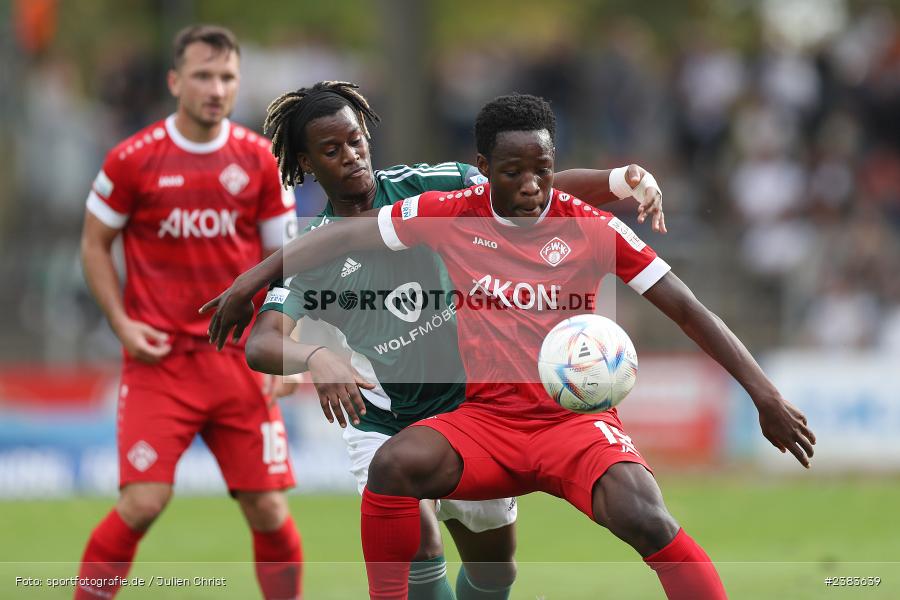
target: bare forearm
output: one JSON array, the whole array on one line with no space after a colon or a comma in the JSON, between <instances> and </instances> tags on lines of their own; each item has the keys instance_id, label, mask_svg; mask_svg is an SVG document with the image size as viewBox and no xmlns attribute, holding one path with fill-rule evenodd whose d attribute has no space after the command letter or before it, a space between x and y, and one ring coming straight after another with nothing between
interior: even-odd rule
<instances>
[{"instance_id":1,"label":"bare forearm","mask_svg":"<svg viewBox=\"0 0 900 600\"><path fill-rule=\"evenodd\" d=\"M82 261L85 279L91 292L110 324L114 329L121 320L127 318L122 297L120 281L114 265L110 250L100 244L82 242Z\"/></svg>"},{"instance_id":2,"label":"bare forearm","mask_svg":"<svg viewBox=\"0 0 900 600\"><path fill-rule=\"evenodd\" d=\"M610 170L576 169L570 169L554 174L554 187L580 199L596 207L619 199L610 191L609 182Z\"/></svg>"},{"instance_id":3,"label":"bare forearm","mask_svg":"<svg viewBox=\"0 0 900 600\"><path fill-rule=\"evenodd\" d=\"M744 345L720 318L706 308L674 273L669 272L644 293L644 297L651 302L680 327L700 348L721 365L747 390L754 402L777 396L777 391Z\"/></svg>"},{"instance_id":4,"label":"bare forearm","mask_svg":"<svg viewBox=\"0 0 900 600\"><path fill-rule=\"evenodd\" d=\"M308 371L307 358L318 346L299 343L274 330L258 334L254 332L247 343L245 352L248 365L254 370L264 373L276 375L290 375Z\"/></svg>"},{"instance_id":5,"label":"bare forearm","mask_svg":"<svg viewBox=\"0 0 900 600\"><path fill-rule=\"evenodd\" d=\"M764 373L759 365L744 345L721 319L698 302L696 306L690 308L686 319L681 325L682 330L706 353L726 369L747 391L755 402L757 398L770 397L775 393L775 387Z\"/></svg>"}]
</instances>

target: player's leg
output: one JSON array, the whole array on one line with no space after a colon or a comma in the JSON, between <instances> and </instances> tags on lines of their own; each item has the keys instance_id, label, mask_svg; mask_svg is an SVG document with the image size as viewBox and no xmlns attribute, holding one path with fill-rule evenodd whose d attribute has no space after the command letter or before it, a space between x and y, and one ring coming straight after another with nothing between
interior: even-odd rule
<instances>
[{"instance_id":1,"label":"player's leg","mask_svg":"<svg viewBox=\"0 0 900 600\"><path fill-rule=\"evenodd\" d=\"M369 468L368 481L363 493L361 508L361 536L372 598L395 599L407 598L411 562L421 543L420 500L443 497L454 490L462 474L462 461L448 441L438 431L425 427L408 427L383 444L375 454Z\"/></svg>"},{"instance_id":2,"label":"player's leg","mask_svg":"<svg viewBox=\"0 0 900 600\"><path fill-rule=\"evenodd\" d=\"M200 427L203 416L178 401L168 392L172 366L180 362L181 358L171 357L162 366L128 365L123 373L118 410L118 442L120 485L120 495L116 505L94 529L86 545L79 570L79 580L104 579L108 582L103 586L76 585L75 598L82 599L102 597L111 598L117 593L116 577L122 578L127 575L141 539L171 498L176 463Z\"/></svg>"},{"instance_id":3,"label":"player's leg","mask_svg":"<svg viewBox=\"0 0 900 600\"><path fill-rule=\"evenodd\" d=\"M371 463L368 484L363 494L361 530L369 580L371 597L379 599L406 599L406 583L410 560L420 543L419 498L442 498L452 494L453 499L481 500L489 498L511 497L526 492L511 470L502 466L485 446L485 442L501 440L511 446L521 447L522 441L491 429L480 416L471 414L462 408L424 420L398 433L381 447Z\"/></svg>"},{"instance_id":4,"label":"player's leg","mask_svg":"<svg viewBox=\"0 0 900 600\"><path fill-rule=\"evenodd\" d=\"M668 512L655 479L640 463L621 462L612 465L595 484L592 499L594 519L636 550L657 573L669 600L718 599L726 597L723 585L708 555L678 524Z\"/></svg>"},{"instance_id":5,"label":"player's leg","mask_svg":"<svg viewBox=\"0 0 900 600\"><path fill-rule=\"evenodd\" d=\"M444 522L453 538L463 562L457 578L456 595L457 600L508 600L517 572L515 560L516 536L514 522L499 527L482 531L473 531L459 520L451 519Z\"/></svg>"},{"instance_id":6,"label":"player's leg","mask_svg":"<svg viewBox=\"0 0 900 600\"><path fill-rule=\"evenodd\" d=\"M126 525L131 529L137 531L146 531L163 511L171 499L173 492L173 484L158 482L135 482L124 486L121 490L115 509Z\"/></svg>"},{"instance_id":7,"label":"player's leg","mask_svg":"<svg viewBox=\"0 0 900 600\"><path fill-rule=\"evenodd\" d=\"M408 596L409 600L454 600L455 596L447 578L447 568L439 524L435 511L435 500L421 500L419 504L420 514L420 543L410 565Z\"/></svg>"},{"instance_id":8,"label":"player's leg","mask_svg":"<svg viewBox=\"0 0 900 600\"><path fill-rule=\"evenodd\" d=\"M215 353L210 351L197 357L203 362L202 371L216 383L209 388L214 390L216 402L208 423L201 432L205 442L217 460L229 490L238 502L251 530L257 578L264 597L283 599L301 597L302 553L301 539L289 511L284 490L294 486L285 428L278 404L271 404L262 391L262 377L248 369L240 352Z\"/></svg>"},{"instance_id":9,"label":"player's leg","mask_svg":"<svg viewBox=\"0 0 900 600\"><path fill-rule=\"evenodd\" d=\"M661 492L653 476L640 463L620 462L611 465L595 484L592 500L594 520L607 528L615 535L630 545L643 557L653 554L671 542L680 528L665 506Z\"/></svg>"},{"instance_id":10,"label":"player's leg","mask_svg":"<svg viewBox=\"0 0 900 600\"><path fill-rule=\"evenodd\" d=\"M454 596L446 575L446 564L439 526L435 511L435 500L420 500L420 544L410 567L409 584L409 598L415 600L452 600ZM359 493L362 494L367 482L369 467L376 452L391 436L386 433L362 430L351 425L344 429L342 437L346 444L351 465L350 470L356 479Z\"/></svg>"},{"instance_id":11,"label":"player's leg","mask_svg":"<svg viewBox=\"0 0 900 600\"><path fill-rule=\"evenodd\" d=\"M295 525L290 515L286 495L281 491L272 490L260 492L250 492L234 491L233 495L238 502L252 533L254 554L257 577L265 598L297 598L300 594L300 580L302 560L301 540Z\"/></svg>"}]
</instances>

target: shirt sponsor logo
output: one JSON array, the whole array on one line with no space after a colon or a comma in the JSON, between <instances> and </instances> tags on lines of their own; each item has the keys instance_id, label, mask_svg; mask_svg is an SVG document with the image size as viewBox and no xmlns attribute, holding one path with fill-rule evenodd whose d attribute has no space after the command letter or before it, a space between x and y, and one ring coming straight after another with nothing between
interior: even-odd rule
<instances>
[{"instance_id":1,"label":"shirt sponsor logo","mask_svg":"<svg viewBox=\"0 0 900 600\"><path fill-rule=\"evenodd\" d=\"M475 236L472 243L475 245L487 247L493 249L497 249L498 245L496 242L482 238L478 236Z\"/></svg>"},{"instance_id":2,"label":"shirt sponsor logo","mask_svg":"<svg viewBox=\"0 0 900 600\"><path fill-rule=\"evenodd\" d=\"M498 301L501 307L510 308L545 310L557 310L559 303L560 285L552 284L548 286L542 283L535 285L529 282L513 282L509 280L502 280L489 274L487 274L477 280L473 279L473 288L468 292L470 296L482 293L494 298Z\"/></svg>"},{"instance_id":3,"label":"shirt sponsor logo","mask_svg":"<svg viewBox=\"0 0 900 600\"><path fill-rule=\"evenodd\" d=\"M647 245L631 230L629 226L624 223L617 218L609 220L608 225L621 235L624 240L636 251L641 252Z\"/></svg>"},{"instance_id":4,"label":"shirt sponsor logo","mask_svg":"<svg viewBox=\"0 0 900 600\"><path fill-rule=\"evenodd\" d=\"M355 261L351 258L348 257L345 261L342 268L341 274L341 278L344 278L355 272L363 266L359 262Z\"/></svg>"},{"instance_id":5,"label":"shirt sponsor logo","mask_svg":"<svg viewBox=\"0 0 900 600\"><path fill-rule=\"evenodd\" d=\"M389 312L399 319L409 323L416 322L420 316L426 299L420 282L409 282L396 287L385 299L385 305Z\"/></svg>"},{"instance_id":6,"label":"shirt sponsor logo","mask_svg":"<svg viewBox=\"0 0 900 600\"><path fill-rule=\"evenodd\" d=\"M227 166L220 174L219 179L220 183L233 195L239 194L248 184L250 179L249 176L239 165L232 163Z\"/></svg>"},{"instance_id":7,"label":"shirt sponsor logo","mask_svg":"<svg viewBox=\"0 0 900 600\"><path fill-rule=\"evenodd\" d=\"M147 442L140 440L133 445L127 454L127 458L134 468L141 472L147 471L156 461L158 457L157 452Z\"/></svg>"},{"instance_id":8,"label":"shirt sponsor logo","mask_svg":"<svg viewBox=\"0 0 900 600\"><path fill-rule=\"evenodd\" d=\"M236 236L236 224L239 214L237 210L191 209L174 208L166 218L160 221L160 227L158 231L158 237L163 238L168 235L176 238L201 238L232 237Z\"/></svg>"},{"instance_id":9,"label":"shirt sponsor logo","mask_svg":"<svg viewBox=\"0 0 900 600\"><path fill-rule=\"evenodd\" d=\"M267 295L264 301L264 304L268 304L272 303L277 304L284 304L289 294L290 293L288 289L276 287L268 291Z\"/></svg>"},{"instance_id":10,"label":"shirt sponsor logo","mask_svg":"<svg viewBox=\"0 0 900 600\"><path fill-rule=\"evenodd\" d=\"M418 213L418 206L419 196L417 195L403 200L401 206L401 212L402 220L407 220L416 217Z\"/></svg>"},{"instance_id":11,"label":"shirt sponsor logo","mask_svg":"<svg viewBox=\"0 0 900 600\"><path fill-rule=\"evenodd\" d=\"M375 345L374 348L379 355L382 355L393 351L397 351L434 332L444 324L452 321L455 315L455 309L452 305L438 312L434 313L431 317L425 320L403 335Z\"/></svg>"},{"instance_id":12,"label":"shirt sponsor logo","mask_svg":"<svg viewBox=\"0 0 900 600\"><path fill-rule=\"evenodd\" d=\"M545 244L540 251L540 257L550 265L555 267L563 261L570 253L571 249L567 243L558 237L555 237Z\"/></svg>"},{"instance_id":13,"label":"shirt sponsor logo","mask_svg":"<svg viewBox=\"0 0 900 600\"><path fill-rule=\"evenodd\" d=\"M158 184L158 188L167 188L182 187L185 182L183 175L163 175L159 177Z\"/></svg>"}]
</instances>

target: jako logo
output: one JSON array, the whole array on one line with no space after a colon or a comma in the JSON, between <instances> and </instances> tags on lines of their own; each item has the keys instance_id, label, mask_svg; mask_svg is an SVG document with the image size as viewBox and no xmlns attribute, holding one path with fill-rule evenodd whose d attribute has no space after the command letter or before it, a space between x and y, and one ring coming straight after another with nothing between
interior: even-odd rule
<instances>
[{"instance_id":1,"label":"jako logo","mask_svg":"<svg viewBox=\"0 0 900 600\"><path fill-rule=\"evenodd\" d=\"M475 236L472 243L475 245L483 246L494 249L498 249L498 244L493 241L484 239L479 237L480 236Z\"/></svg>"},{"instance_id":2,"label":"jako logo","mask_svg":"<svg viewBox=\"0 0 900 600\"><path fill-rule=\"evenodd\" d=\"M409 282L396 287L385 299L385 306L391 314L404 321L410 323L416 322L419 318L425 301L425 296L421 284L417 282Z\"/></svg>"},{"instance_id":3,"label":"jako logo","mask_svg":"<svg viewBox=\"0 0 900 600\"><path fill-rule=\"evenodd\" d=\"M175 187L180 187L184 185L184 179L183 175L164 175L159 177L158 184L158 188Z\"/></svg>"},{"instance_id":4,"label":"jako logo","mask_svg":"<svg viewBox=\"0 0 900 600\"><path fill-rule=\"evenodd\" d=\"M223 209L218 211L211 209L199 209L189 210L178 208L174 208L165 220L160 221L160 227L157 236L161 238L170 235L175 238L206 238L235 236L238 211L234 210L230 211Z\"/></svg>"}]
</instances>

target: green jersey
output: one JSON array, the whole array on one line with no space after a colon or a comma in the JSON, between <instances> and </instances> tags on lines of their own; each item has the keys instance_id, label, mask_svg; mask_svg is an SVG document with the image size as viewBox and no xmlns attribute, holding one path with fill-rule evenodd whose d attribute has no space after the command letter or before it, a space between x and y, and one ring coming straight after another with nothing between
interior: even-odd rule
<instances>
[{"instance_id":1,"label":"green jersey","mask_svg":"<svg viewBox=\"0 0 900 600\"><path fill-rule=\"evenodd\" d=\"M449 301L450 281L441 259L422 245L400 253L384 250L350 253L313 270L288 277L272 286L260 311L277 310L296 320L306 317L300 329L302 342L308 343L308 326L324 322L336 328L337 344L343 345L357 371L377 387L373 390L361 390L368 410L356 428L392 435L415 421L451 410L464 400L465 374L459 357L455 312ZM460 163L442 163L432 166L424 164L406 165L375 171L376 191L372 208L379 208L428 191L448 191L464 188L485 181L475 167ZM338 219L329 203L305 230L311 230ZM332 350L336 344L326 343Z\"/></svg>"}]
</instances>

